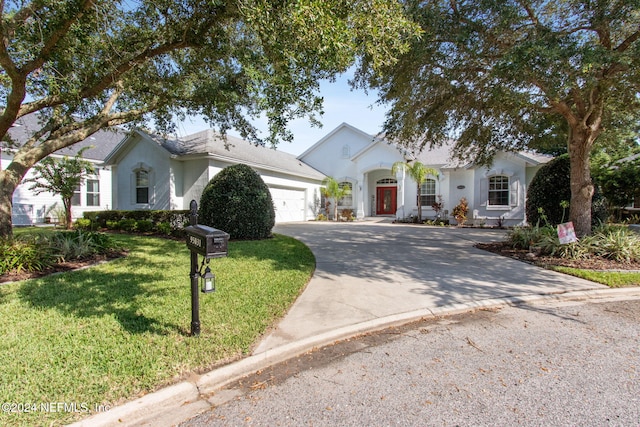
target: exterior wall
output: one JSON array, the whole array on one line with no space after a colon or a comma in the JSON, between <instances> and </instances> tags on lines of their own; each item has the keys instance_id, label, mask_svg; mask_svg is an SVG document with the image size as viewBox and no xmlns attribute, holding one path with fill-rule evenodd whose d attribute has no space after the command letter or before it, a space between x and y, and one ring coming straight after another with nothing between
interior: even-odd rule
<instances>
[{"instance_id":1,"label":"exterior wall","mask_svg":"<svg viewBox=\"0 0 640 427\"><path fill-rule=\"evenodd\" d=\"M207 159L194 159L187 162L181 162L182 176L182 203L177 209L189 210L191 200L199 201L205 188L209 181L221 168L216 168L214 172L212 172Z\"/></svg>"},{"instance_id":2,"label":"exterior wall","mask_svg":"<svg viewBox=\"0 0 640 427\"><path fill-rule=\"evenodd\" d=\"M350 127L346 126L344 127L339 127L335 132L331 133L300 157L303 162L328 175L337 179L350 176L354 179L354 170L351 158L356 154L373 142L371 137L355 130Z\"/></svg>"},{"instance_id":3,"label":"exterior wall","mask_svg":"<svg viewBox=\"0 0 640 427\"><path fill-rule=\"evenodd\" d=\"M525 210L526 190L531 174L527 174L527 166L525 161L512 154L502 153L497 155L493 165L487 168L474 168L474 184L476 188L473 206L470 202L470 212L469 219L473 218L476 224L496 225L500 224L510 226L525 224ZM509 200L507 205L493 206L488 202L489 180L492 176L506 176L509 180Z\"/></svg>"},{"instance_id":4,"label":"exterior wall","mask_svg":"<svg viewBox=\"0 0 640 427\"><path fill-rule=\"evenodd\" d=\"M125 210L148 209L189 209L191 200L199 201L208 182L223 169L235 163L215 159L195 158L180 160L170 158L167 152L153 143L136 136L134 140L130 140L128 149L120 155L114 171L114 181L118 183L118 189L114 197L116 201L115 209ZM277 222L315 219L319 198L321 182L317 180L307 179L263 169L256 169L270 189L276 210ZM133 171L140 167L146 168L151 171L152 196L149 205L139 205L134 203L135 189L133 178Z\"/></svg>"},{"instance_id":5,"label":"exterior wall","mask_svg":"<svg viewBox=\"0 0 640 427\"><path fill-rule=\"evenodd\" d=\"M340 182L349 182L352 186L352 208L358 219L370 214L370 209L365 207L368 203L368 197L370 193L367 189L365 174L370 170L380 167L380 157L375 158L377 166L370 165L370 157L358 158L354 160L354 156L373 144L373 138L349 126L340 126L298 158L309 165ZM312 203L307 200L307 208ZM317 187L318 195L320 186Z\"/></svg>"},{"instance_id":6,"label":"exterior wall","mask_svg":"<svg viewBox=\"0 0 640 427\"><path fill-rule=\"evenodd\" d=\"M12 223L16 226L32 225L45 223L49 217L52 222L57 222L56 210L63 209L62 199L57 195L48 192L35 195L30 189L31 183L23 183L18 186L14 192L12 202L13 206ZM106 210L112 207L112 185L111 170L96 166L96 175L89 176L89 179L97 179L99 183L99 194L100 202L99 206L87 206L87 187L86 180L81 186L80 193L81 205L72 207L72 220L82 218L84 212L102 210ZM3 152L2 157L2 169L7 168L12 158ZM31 178L35 176L33 169L27 172L25 179Z\"/></svg>"},{"instance_id":7,"label":"exterior wall","mask_svg":"<svg viewBox=\"0 0 640 427\"><path fill-rule=\"evenodd\" d=\"M176 187L172 179L172 163L166 151L151 141L144 140L137 134L128 144L128 150L121 155L114 170L114 187L118 187L114 197L114 209L123 210L137 210L146 209L155 210L172 209L172 203L171 190ZM149 171L149 203L141 204L136 203L135 196L135 175L134 171L141 168Z\"/></svg>"}]
</instances>

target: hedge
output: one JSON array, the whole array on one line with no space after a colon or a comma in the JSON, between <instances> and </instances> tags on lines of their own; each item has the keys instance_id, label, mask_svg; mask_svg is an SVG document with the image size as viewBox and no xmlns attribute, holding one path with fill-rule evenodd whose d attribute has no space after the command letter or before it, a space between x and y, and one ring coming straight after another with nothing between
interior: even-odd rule
<instances>
[{"instance_id":1,"label":"hedge","mask_svg":"<svg viewBox=\"0 0 640 427\"><path fill-rule=\"evenodd\" d=\"M151 231L157 231L163 234L168 234L179 235L185 226L189 224L189 210L110 210L106 211L99 211L85 212L83 215L84 219L91 221L90 228L107 228L128 229L132 227L138 231L144 232Z\"/></svg>"}]
</instances>

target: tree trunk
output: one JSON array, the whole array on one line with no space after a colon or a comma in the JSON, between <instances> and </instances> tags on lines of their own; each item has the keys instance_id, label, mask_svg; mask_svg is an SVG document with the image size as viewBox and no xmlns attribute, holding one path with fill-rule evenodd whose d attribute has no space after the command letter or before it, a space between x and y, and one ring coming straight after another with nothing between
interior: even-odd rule
<instances>
[{"instance_id":1,"label":"tree trunk","mask_svg":"<svg viewBox=\"0 0 640 427\"><path fill-rule=\"evenodd\" d=\"M20 181L20 178L10 170L0 171L0 239L11 239L13 235L12 232L12 198L15 190Z\"/></svg>"},{"instance_id":2,"label":"tree trunk","mask_svg":"<svg viewBox=\"0 0 640 427\"><path fill-rule=\"evenodd\" d=\"M420 193L421 191L421 185L419 182L417 185L417 204L419 221L417 222L421 223L422 221L422 210Z\"/></svg>"},{"instance_id":3,"label":"tree trunk","mask_svg":"<svg viewBox=\"0 0 640 427\"><path fill-rule=\"evenodd\" d=\"M570 130L569 143L570 167L570 186L571 190L570 213L569 218L573 223L577 237L581 237L591 233L591 213L592 199L594 192L594 186L591 179L590 168L590 160L589 156L594 138L587 129L574 129Z\"/></svg>"},{"instance_id":4,"label":"tree trunk","mask_svg":"<svg viewBox=\"0 0 640 427\"><path fill-rule=\"evenodd\" d=\"M63 199L63 203L65 211L65 221L64 228L69 231L72 227L72 203L71 199L65 199L67 198Z\"/></svg>"}]
</instances>

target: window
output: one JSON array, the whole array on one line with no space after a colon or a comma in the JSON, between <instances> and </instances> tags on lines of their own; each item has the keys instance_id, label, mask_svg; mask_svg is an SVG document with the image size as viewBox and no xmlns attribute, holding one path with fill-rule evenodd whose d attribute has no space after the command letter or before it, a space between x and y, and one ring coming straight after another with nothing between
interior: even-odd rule
<instances>
[{"instance_id":1,"label":"window","mask_svg":"<svg viewBox=\"0 0 640 427\"><path fill-rule=\"evenodd\" d=\"M349 158L350 156L350 146L348 145L344 145L342 149L342 158Z\"/></svg>"},{"instance_id":2,"label":"window","mask_svg":"<svg viewBox=\"0 0 640 427\"><path fill-rule=\"evenodd\" d=\"M505 206L509 205L510 192L509 191L509 177L501 175L499 176L494 176L489 178L488 203L489 206Z\"/></svg>"},{"instance_id":3,"label":"window","mask_svg":"<svg viewBox=\"0 0 640 427\"><path fill-rule=\"evenodd\" d=\"M79 183L78 186L75 188L74 193L71 199L71 205L74 206L80 206L81 204L81 188Z\"/></svg>"},{"instance_id":4,"label":"window","mask_svg":"<svg viewBox=\"0 0 640 427\"><path fill-rule=\"evenodd\" d=\"M86 206L100 206L99 182L98 180L88 179L87 183Z\"/></svg>"},{"instance_id":5,"label":"window","mask_svg":"<svg viewBox=\"0 0 640 427\"><path fill-rule=\"evenodd\" d=\"M353 205L353 199L352 184L349 182L340 182L339 184L339 188L347 188L350 190L348 195L346 195L338 201L338 206L347 207L352 207Z\"/></svg>"},{"instance_id":6,"label":"window","mask_svg":"<svg viewBox=\"0 0 640 427\"><path fill-rule=\"evenodd\" d=\"M376 184L397 184L397 180L394 178L385 178L377 181Z\"/></svg>"},{"instance_id":7,"label":"window","mask_svg":"<svg viewBox=\"0 0 640 427\"><path fill-rule=\"evenodd\" d=\"M142 170L138 170L135 174L136 198L135 200L137 204L149 204L149 175L148 171Z\"/></svg>"},{"instance_id":8,"label":"window","mask_svg":"<svg viewBox=\"0 0 640 427\"><path fill-rule=\"evenodd\" d=\"M426 206L431 207L436 201L436 181L433 179L427 179L421 186L420 196L420 200L421 206Z\"/></svg>"}]
</instances>

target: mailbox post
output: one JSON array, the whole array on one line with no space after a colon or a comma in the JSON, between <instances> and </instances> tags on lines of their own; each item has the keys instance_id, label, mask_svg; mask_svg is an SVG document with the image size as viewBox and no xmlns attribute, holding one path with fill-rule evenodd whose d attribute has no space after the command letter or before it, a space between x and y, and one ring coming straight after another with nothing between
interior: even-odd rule
<instances>
[{"instance_id":1,"label":"mailbox post","mask_svg":"<svg viewBox=\"0 0 640 427\"><path fill-rule=\"evenodd\" d=\"M204 256L203 262L208 261L212 258L227 257L229 234L223 231L197 223L197 204L195 200L190 201L190 225L185 228L187 239L186 243L191 252L191 268L190 272L191 286L191 303L192 309L191 336L198 336L200 332L199 305L199 297L198 286L199 278L203 276L198 267L198 255ZM207 265L207 274L204 276L212 275Z\"/></svg>"}]
</instances>

